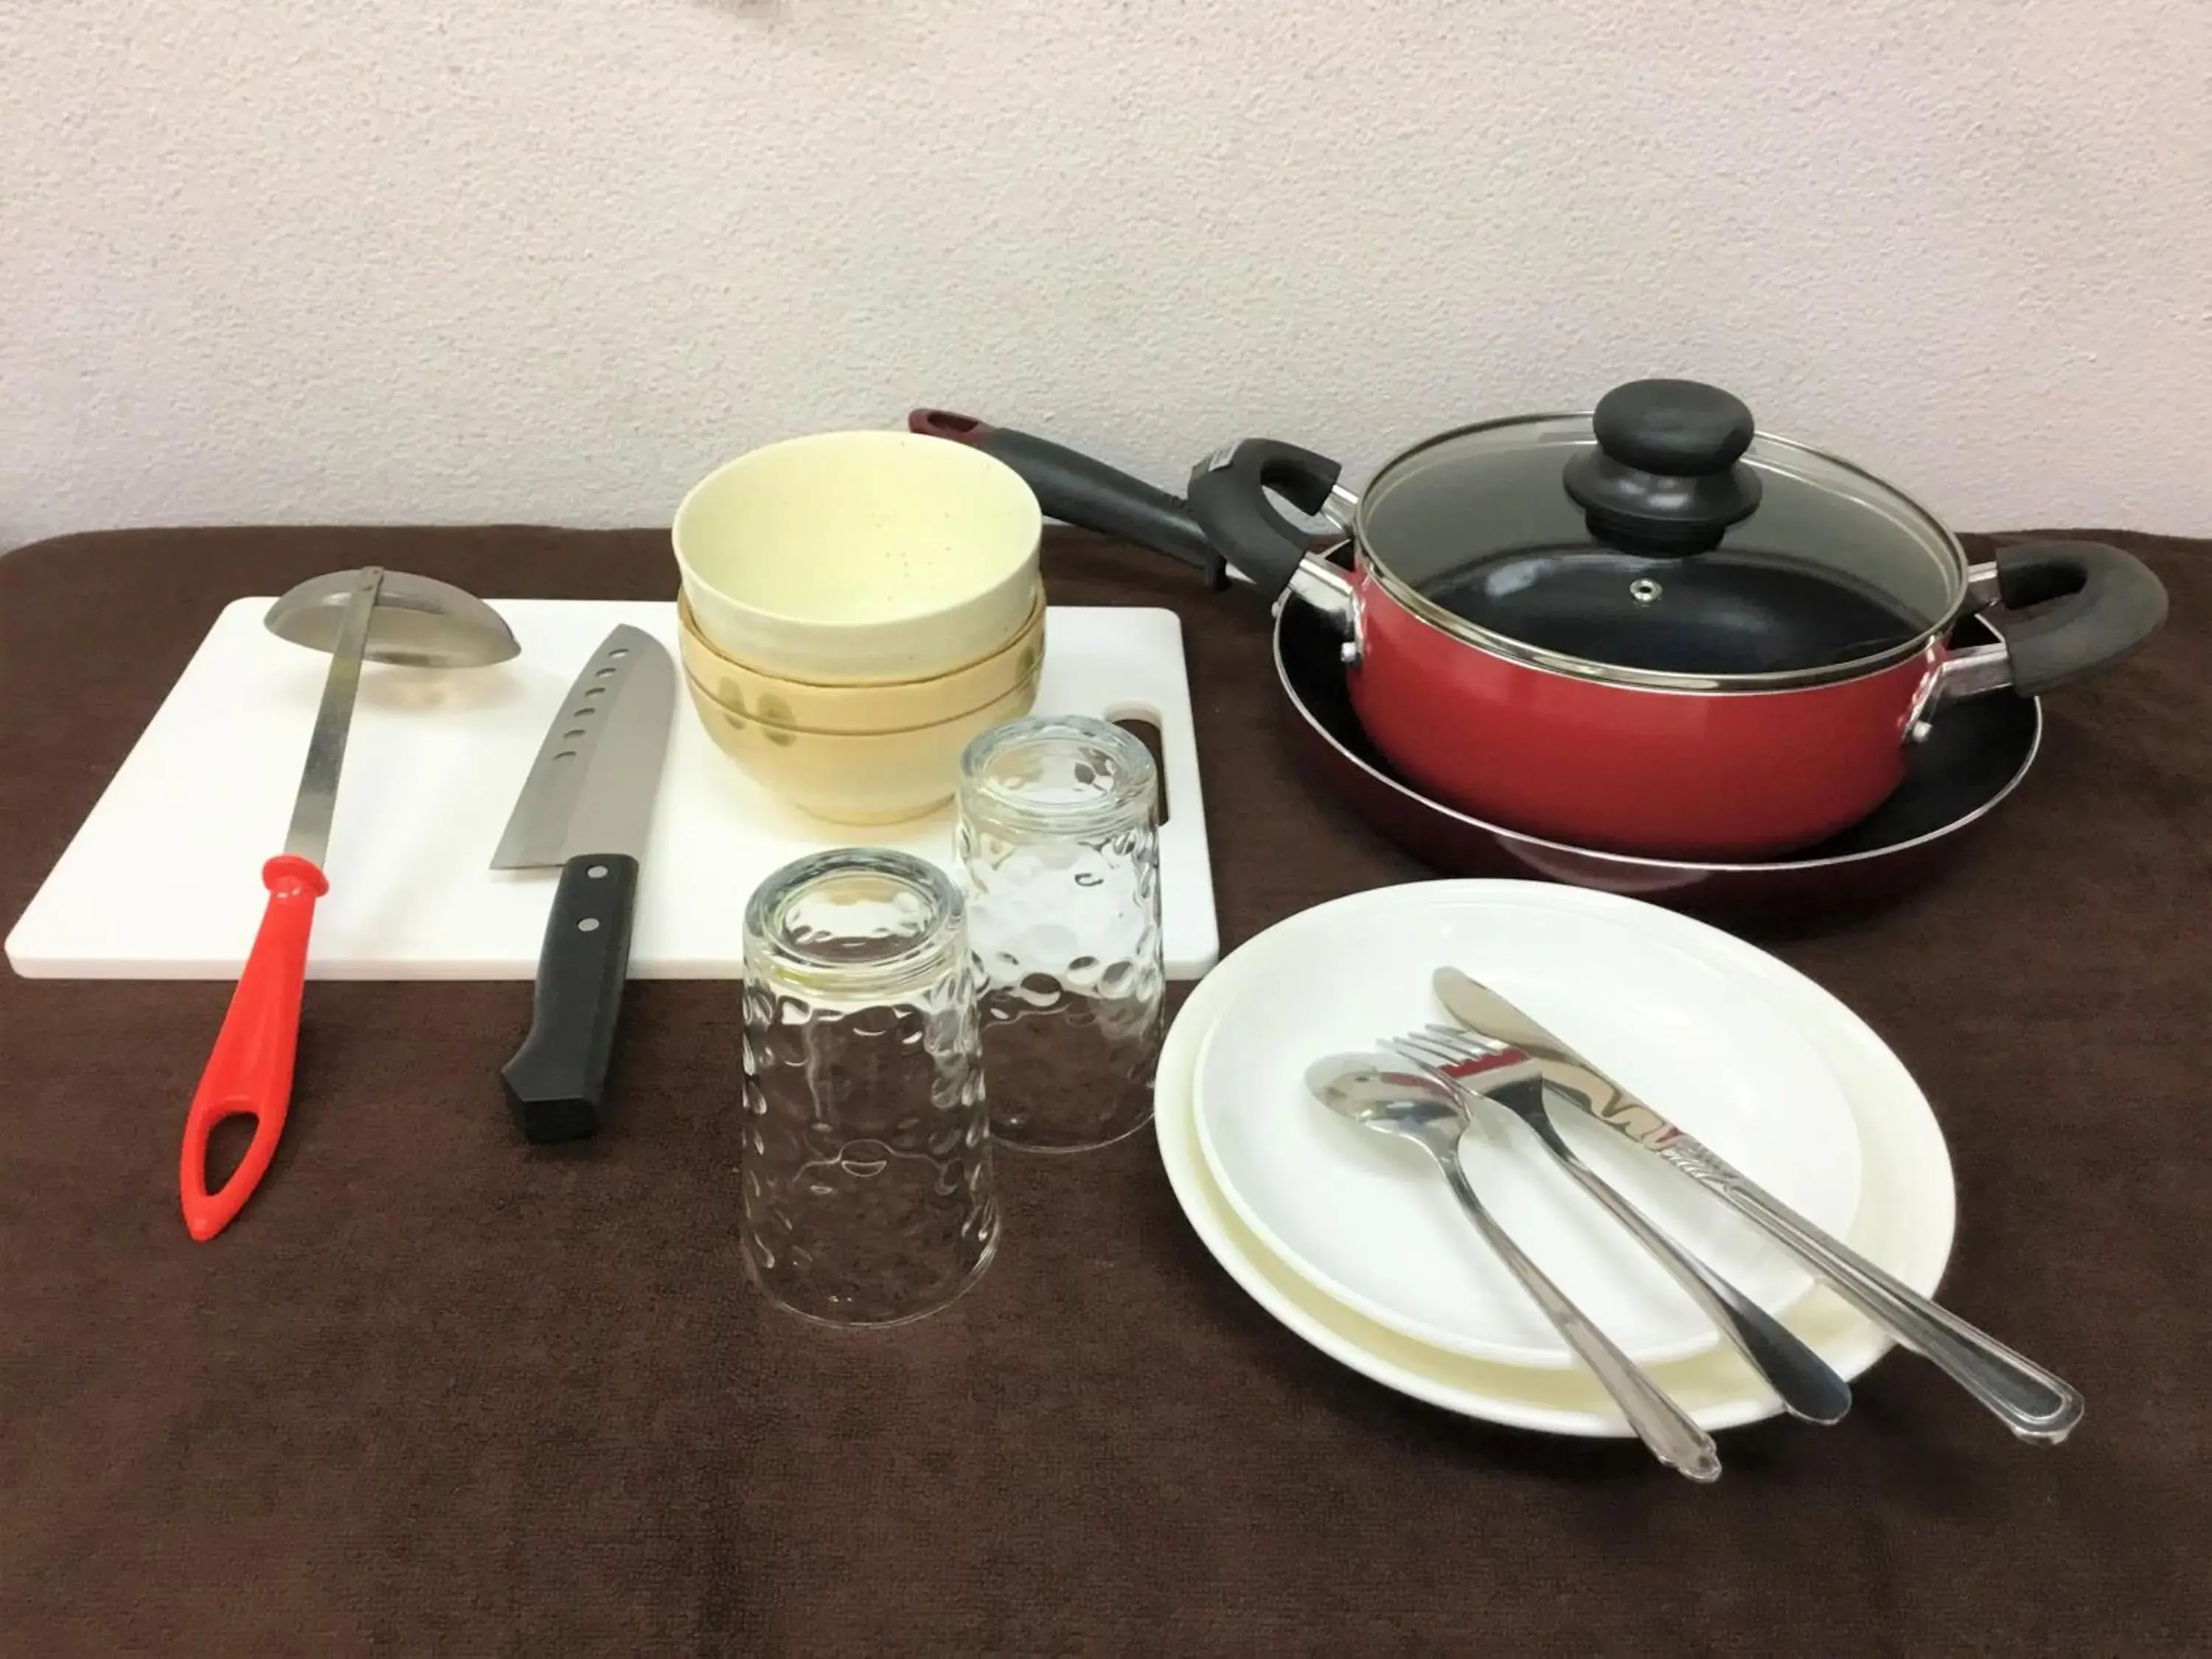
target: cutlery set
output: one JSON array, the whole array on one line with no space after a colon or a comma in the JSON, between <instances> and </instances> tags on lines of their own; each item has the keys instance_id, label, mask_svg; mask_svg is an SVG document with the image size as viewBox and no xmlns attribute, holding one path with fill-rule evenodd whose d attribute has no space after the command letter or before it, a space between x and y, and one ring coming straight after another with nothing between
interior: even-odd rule
<instances>
[{"instance_id":1,"label":"cutlery set","mask_svg":"<svg viewBox=\"0 0 2212 1659\"><path fill-rule=\"evenodd\" d=\"M1572 1350L1614 1399L1632 1428L1661 1462L1701 1483L1717 1480L1722 1468L1711 1438L1537 1266L1486 1206L1466 1174L1461 1145L1481 1106L1494 1106L1529 1129L1553 1161L1668 1272L1795 1417L1827 1425L1841 1420L1851 1402L1849 1384L1788 1327L1667 1235L1582 1158L1552 1121L1554 1108L1582 1115L1657 1158L1741 1213L1871 1321L1936 1365L2026 1442L2057 1443L2080 1422L2083 1401L2070 1386L1905 1285L1787 1206L1618 1084L1509 1000L1449 965L1433 974L1431 989L1456 1022L1382 1039L1378 1052L1332 1055L1307 1068L1305 1087L1316 1100L1352 1123L1418 1144L1438 1164L1462 1211Z\"/></svg>"},{"instance_id":2,"label":"cutlery set","mask_svg":"<svg viewBox=\"0 0 2212 1659\"><path fill-rule=\"evenodd\" d=\"M1549 1117L1540 1066L1510 1049L1486 1053L1444 1028L1431 1027L1430 1035L1395 1040L1386 1045L1447 1084L1470 1106L1485 1098L1524 1122L1557 1163L1665 1268L1774 1391L1792 1415L1826 1425L1841 1419L1851 1402L1848 1385L1784 1325L1665 1234L1588 1164L1560 1135ZM1526 1077L1494 1081L1490 1071L1501 1060Z\"/></svg>"}]
</instances>

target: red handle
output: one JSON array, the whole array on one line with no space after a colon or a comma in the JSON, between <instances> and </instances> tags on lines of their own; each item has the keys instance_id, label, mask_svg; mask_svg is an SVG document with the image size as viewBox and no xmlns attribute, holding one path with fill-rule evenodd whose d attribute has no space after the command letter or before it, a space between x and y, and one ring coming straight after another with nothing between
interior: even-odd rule
<instances>
[{"instance_id":1,"label":"red handle","mask_svg":"<svg viewBox=\"0 0 2212 1659\"><path fill-rule=\"evenodd\" d=\"M908 412L908 425L909 432L987 447L994 429L974 416L933 408L917 408Z\"/></svg>"},{"instance_id":2,"label":"red handle","mask_svg":"<svg viewBox=\"0 0 2212 1659\"><path fill-rule=\"evenodd\" d=\"M202 1242L213 1238L238 1215L270 1165L289 1109L309 937L316 901L328 890L327 880L313 862L288 854L269 860L261 872L270 896L261 924L188 1113L181 1154L180 1188L183 1215L192 1238ZM210 1194L205 1186L208 1141L216 1124L234 1115L250 1115L257 1120L252 1141L243 1158L219 1191Z\"/></svg>"}]
</instances>

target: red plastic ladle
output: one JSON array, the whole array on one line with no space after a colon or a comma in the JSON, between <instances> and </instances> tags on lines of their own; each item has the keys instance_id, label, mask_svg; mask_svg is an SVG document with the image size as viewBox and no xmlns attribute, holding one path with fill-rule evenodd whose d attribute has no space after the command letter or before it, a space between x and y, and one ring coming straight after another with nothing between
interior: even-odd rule
<instances>
[{"instance_id":1,"label":"red plastic ladle","mask_svg":"<svg viewBox=\"0 0 2212 1659\"><path fill-rule=\"evenodd\" d=\"M235 1218L267 1172L289 1113L309 940L316 904L330 886L324 872L337 788L364 659L437 669L481 665L511 659L519 648L503 621L485 604L448 583L371 567L316 578L280 597L264 620L280 637L332 653L283 852L264 865L262 879L269 895L260 926L188 1112L180 1155L180 1202L186 1226L194 1240L210 1240ZM255 1119L252 1139L237 1168L213 1191L207 1185L208 1145L216 1125L235 1115Z\"/></svg>"}]
</instances>

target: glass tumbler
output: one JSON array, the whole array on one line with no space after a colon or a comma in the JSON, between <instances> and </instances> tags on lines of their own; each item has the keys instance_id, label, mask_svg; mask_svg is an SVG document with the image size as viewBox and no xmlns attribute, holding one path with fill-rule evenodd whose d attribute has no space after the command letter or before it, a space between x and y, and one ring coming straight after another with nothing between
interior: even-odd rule
<instances>
[{"instance_id":1,"label":"glass tumbler","mask_svg":"<svg viewBox=\"0 0 2212 1659\"><path fill-rule=\"evenodd\" d=\"M956 885L933 865L888 849L842 849L801 858L770 876L750 899L744 920L744 1133L740 1158L743 1253L750 1273L771 1298L793 1312L837 1325L892 1324L945 1306L980 1279L997 1248L1000 1224L963 901Z\"/></svg>"},{"instance_id":2,"label":"glass tumbler","mask_svg":"<svg viewBox=\"0 0 2212 1659\"><path fill-rule=\"evenodd\" d=\"M962 757L957 847L969 903L969 926L995 1139L1030 1150L1063 1152L1106 1146L1147 1122L1164 1015L1156 767L1146 747L1121 727L1087 717L1037 716L1001 726L975 738Z\"/></svg>"}]
</instances>

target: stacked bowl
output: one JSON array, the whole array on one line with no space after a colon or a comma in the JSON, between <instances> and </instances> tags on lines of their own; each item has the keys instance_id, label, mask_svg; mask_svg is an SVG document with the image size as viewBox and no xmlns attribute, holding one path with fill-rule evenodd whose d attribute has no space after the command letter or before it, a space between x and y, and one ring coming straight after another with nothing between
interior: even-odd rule
<instances>
[{"instance_id":1,"label":"stacked bowl","mask_svg":"<svg viewBox=\"0 0 2212 1659\"><path fill-rule=\"evenodd\" d=\"M746 453L712 472L686 495L674 522L683 663L694 706L716 744L769 790L819 817L848 825L896 823L933 810L953 794L960 753L976 734L1030 712L1042 669L1047 610L1037 562L1043 515L1030 487L1006 465L977 451L899 431L847 431L799 437Z\"/></svg>"}]
</instances>

